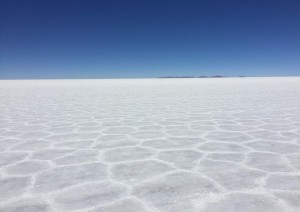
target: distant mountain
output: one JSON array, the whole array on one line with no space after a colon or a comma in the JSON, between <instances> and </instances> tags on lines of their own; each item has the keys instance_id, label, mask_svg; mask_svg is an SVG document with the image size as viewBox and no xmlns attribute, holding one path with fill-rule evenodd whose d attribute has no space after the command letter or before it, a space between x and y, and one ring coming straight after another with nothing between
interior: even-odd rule
<instances>
[{"instance_id":1,"label":"distant mountain","mask_svg":"<svg viewBox=\"0 0 300 212\"><path fill-rule=\"evenodd\" d=\"M158 77L161 78L223 78L227 76L217 75L213 75L215 76L168 76ZM239 77L243 77L245 76L241 76Z\"/></svg>"}]
</instances>

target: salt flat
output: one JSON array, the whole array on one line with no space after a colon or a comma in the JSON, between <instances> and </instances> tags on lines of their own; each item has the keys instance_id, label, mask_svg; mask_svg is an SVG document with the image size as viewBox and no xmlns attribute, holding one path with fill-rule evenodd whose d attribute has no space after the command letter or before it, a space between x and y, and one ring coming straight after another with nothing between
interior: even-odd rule
<instances>
[{"instance_id":1,"label":"salt flat","mask_svg":"<svg viewBox=\"0 0 300 212\"><path fill-rule=\"evenodd\" d=\"M191 212L271 212L300 211L300 78L232 78L210 79L148 79L98 80L48 80L0 81L0 212L15 211L69 211L142 212L146 211Z\"/></svg>"}]
</instances>

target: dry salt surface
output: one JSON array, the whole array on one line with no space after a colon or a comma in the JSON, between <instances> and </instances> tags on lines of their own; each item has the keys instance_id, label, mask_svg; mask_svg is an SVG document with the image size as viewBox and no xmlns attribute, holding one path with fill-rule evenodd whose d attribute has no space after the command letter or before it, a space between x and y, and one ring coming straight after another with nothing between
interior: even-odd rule
<instances>
[{"instance_id":1,"label":"dry salt surface","mask_svg":"<svg viewBox=\"0 0 300 212\"><path fill-rule=\"evenodd\" d=\"M147 79L101 80L46 80L0 81L0 212L84 211L99 212L249 212L300 212L300 78L294 78L233 78L211 79Z\"/></svg>"}]
</instances>

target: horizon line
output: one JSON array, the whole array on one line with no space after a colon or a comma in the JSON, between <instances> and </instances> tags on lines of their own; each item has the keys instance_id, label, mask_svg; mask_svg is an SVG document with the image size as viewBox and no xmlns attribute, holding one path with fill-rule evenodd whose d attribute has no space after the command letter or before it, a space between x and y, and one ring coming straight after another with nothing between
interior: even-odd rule
<instances>
[{"instance_id":1,"label":"horizon line","mask_svg":"<svg viewBox=\"0 0 300 212\"><path fill-rule=\"evenodd\" d=\"M222 77L207 76L203 77L199 76L182 76L184 77L176 76L172 76L152 77L134 77L108 78L0 78L0 81L9 80L92 80L115 79L213 79L232 78L274 78L281 77L285 78L294 77L300 77L300 75L278 75L274 76L220 76Z\"/></svg>"}]
</instances>

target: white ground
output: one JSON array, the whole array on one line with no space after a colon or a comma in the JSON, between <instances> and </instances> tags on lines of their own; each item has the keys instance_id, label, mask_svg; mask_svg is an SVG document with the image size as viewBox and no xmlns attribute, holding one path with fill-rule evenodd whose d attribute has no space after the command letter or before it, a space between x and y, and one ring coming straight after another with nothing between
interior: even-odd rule
<instances>
[{"instance_id":1,"label":"white ground","mask_svg":"<svg viewBox=\"0 0 300 212\"><path fill-rule=\"evenodd\" d=\"M0 81L0 212L15 211L88 211L123 212L166 211L175 212L271 212L300 211L300 78L226 78L222 79L147 79L125 80L72 80Z\"/></svg>"}]
</instances>

